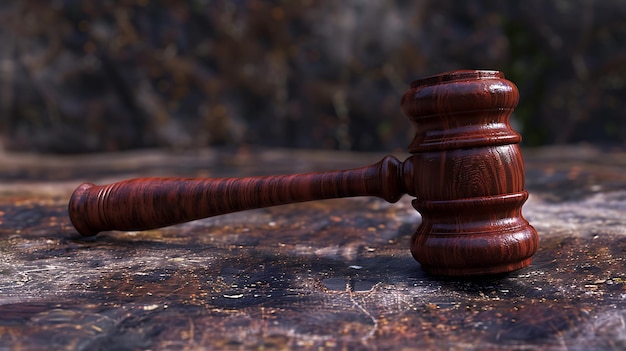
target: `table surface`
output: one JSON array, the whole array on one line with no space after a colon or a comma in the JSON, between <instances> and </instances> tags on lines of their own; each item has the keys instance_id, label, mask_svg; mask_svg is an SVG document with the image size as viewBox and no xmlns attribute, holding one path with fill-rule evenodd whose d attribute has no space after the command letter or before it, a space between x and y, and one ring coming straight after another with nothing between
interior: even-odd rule
<instances>
[{"instance_id":1,"label":"table surface","mask_svg":"<svg viewBox=\"0 0 626 351\"><path fill-rule=\"evenodd\" d=\"M72 227L67 216L67 202L73 189L84 181L105 183L138 176L182 176L205 177L263 175L352 168L377 162L383 155L317 151L261 150L142 151L64 157L0 153L0 349L66 349L70 350L201 349L428 349L465 350L512 349L577 350L626 348L626 176L626 153L580 146L524 150L530 196L523 213L540 234L540 247L530 267L505 276L476 279L441 279L425 275L409 253L409 239L421 219L406 196L394 205L368 197L310 202L230 214L157 230L138 232L104 232L93 238L81 238Z\"/></svg>"}]
</instances>

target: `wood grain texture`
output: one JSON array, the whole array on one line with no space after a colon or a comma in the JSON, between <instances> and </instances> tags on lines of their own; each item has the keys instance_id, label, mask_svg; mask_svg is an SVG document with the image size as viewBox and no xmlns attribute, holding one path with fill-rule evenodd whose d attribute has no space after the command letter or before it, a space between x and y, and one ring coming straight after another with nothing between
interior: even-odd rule
<instances>
[{"instance_id":1,"label":"wood grain texture","mask_svg":"<svg viewBox=\"0 0 626 351\"><path fill-rule=\"evenodd\" d=\"M422 214L422 223L413 236L411 250L415 259L421 263L424 270L432 274L453 276L483 274L494 274L512 271L529 265L538 245L538 236L535 230L522 216L521 209L528 196L524 188L524 164L518 144L521 138L510 126L509 118L519 99L518 91L514 84L505 79L502 73L494 71L455 71L415 81L402 98L402 110L417 131L409 150L414 154L406 163L410 165L414 179L412 189L417 198L412 205Z\"/></svg>"},{"instance_id":2,"label":"wood grain texture","mask_svg":"<svg viewBox=\"0 0 626 351\"><path fill-rule=\"evenodd\" d=\"M108 230L140 230L151 229L237 211L315 200L360 196L376 196L395 203L405 192L417 198L412 205L423 215L423 221L413 237L411 251L426 271L433 274L457 276L504 273L527 266L538 245L537 233L521 214L521 208L528 196L524 188L524 164L518 144L521 138L510 126L509 118L519 99L517 88L498 71L470 71L465 70L445 73L415 81L400 101L402 110L416 130L416 135L408 150L414 154L402 163L390 155L373 165L351 170L262 177L204 179L148 178L129 180L103 186L83 183L73 194L68 208L72 222L81 234L89 236Z\"/></svg>"},{"instance_id":3,"label":"wood grain texture","mask_svg":"<svg viewBox=\"0 0 626 351\"><path fill-rule=\"evenodd\" d=\"M82 235L91 236L105 230L140 230L153 229L217 215L258 208L316 200L360 196L376 196L395 203L405 193L401 180L401 164L395 157L387 156L374 165L349 170L277 176L233 178L188 179L182 178L139 178L102 186L86 183L78 187L72 195L69 205L69 213L73 224Z\"/></svg>"}]
</instances>

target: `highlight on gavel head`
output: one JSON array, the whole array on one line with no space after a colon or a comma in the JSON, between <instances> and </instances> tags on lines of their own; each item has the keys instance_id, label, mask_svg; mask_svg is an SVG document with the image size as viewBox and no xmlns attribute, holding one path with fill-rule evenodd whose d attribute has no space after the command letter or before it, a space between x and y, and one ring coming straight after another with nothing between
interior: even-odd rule
<instances>
[{"instance_id":1,"label":"highlight on gavel head","mask_svg":"<svg viewBox=\"0 0 626 351\"><path fill-rule=\"evenodd\" d=\"M414 81L401 100L402 111L416 129L416 134L408 150L413 154L404 164L405 181L408 193L416 197L412 205L422 216L422 222L412 237L411 253L426 272L437 275L458 276L494 274L509 272L528 266L538 246L538 236L535 230L522 216L522 206L529 196L524 189L524 164L518 144L522 138L510 126L509 120L519 98L517 87L497 71L454 71Z\"/></svg>"}]
</instances>

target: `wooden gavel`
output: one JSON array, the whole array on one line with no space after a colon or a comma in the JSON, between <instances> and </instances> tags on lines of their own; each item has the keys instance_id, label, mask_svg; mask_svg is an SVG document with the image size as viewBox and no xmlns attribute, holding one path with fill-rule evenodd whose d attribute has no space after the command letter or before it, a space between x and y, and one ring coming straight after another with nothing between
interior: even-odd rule
<instances>
[{"instance_id":1,"label":"wooden gavel","mask_svg":"<svg viewBox=\"0 0 626 351\"><path fill-rule=\"evenodd\" d=\"M376 164L356 169L316 173L259 177L203 179L163 178L149 178L133 179L102 186L86 183L77 188L70 199L69 214L73 225L82 235L91 236L105 230L146 230L237 211L314 200L360 196L374 196L396 203L404 193L416 197L411 204L422 215L422 222L412 237L411 253L426 272L436 275L461 276L505 273L528 266L538 246L538 236L535 230L522 216L522 206L529 196L524 187L524 166L519 144L521 137L510 127L509 118L519 99L518 89L498 71L460 70L441 74L414 81L401 100L402 110L417 131L408 151L413 155L403 162L389 155Z\"/></svg>"}]
</instances>

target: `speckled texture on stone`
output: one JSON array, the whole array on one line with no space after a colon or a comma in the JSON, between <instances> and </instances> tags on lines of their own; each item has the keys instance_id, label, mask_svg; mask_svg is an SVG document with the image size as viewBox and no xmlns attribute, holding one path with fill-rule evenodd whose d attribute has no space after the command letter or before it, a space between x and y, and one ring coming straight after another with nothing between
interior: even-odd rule
<instances>
[{"instance_id":1,"label":"speckled texture on stone","mask_svg":"<svg viewBox=\"0 0 626 351\"><path fill-rule=\"evenodd\" d=\"M167 228L143 232L106 232L90 240L78 237L67 218L66 207L70 191L83 180L101 181L157 173L195 176L205 174L242 175L338 168L365 165L380 155L273 150L231 155L221 151L176 155L153 152L110 155L103 161L70 158L41 160L2 154L0 196L0 348L49 349L238 349L411 349L514 350L535 349L554 350L623 349L626 345L626 221L625 154L572 148L530 150L526 153L530 196L523 213L540 233L540 248L529 268L504 276L467 280L438 279L424 274L409 253L409 237L420 221L407 196L394 205L372 198L340 199L276 207L226 215ZM157 165L175 158L186 161L180 168ZM238 161L238 156L253 160L250 166Z\"/></svg>"}]
</instances>

